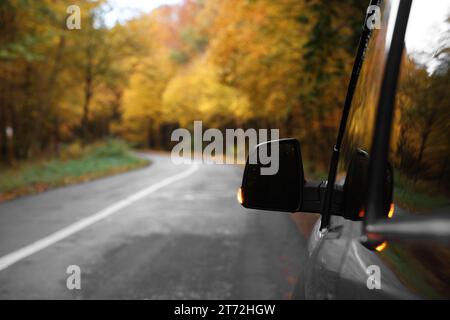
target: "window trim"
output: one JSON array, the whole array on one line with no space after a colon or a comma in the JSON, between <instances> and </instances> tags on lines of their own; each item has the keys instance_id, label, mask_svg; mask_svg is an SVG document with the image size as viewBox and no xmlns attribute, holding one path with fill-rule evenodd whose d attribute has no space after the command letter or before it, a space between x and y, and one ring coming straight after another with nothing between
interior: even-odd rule
<instances>
[{"instance_id":1,"label":"window trim","mask_svg":"<svg viewBox=\"0 0 450 320\"><path fill-rule=\"evenodd\" d=\"M368 28L368 22L371 17L369 16L369 12L367 12L362 31L355 59L343 109L340 125L335 146L333 148L329 170L325 195L321 210L321 224L320 229L323 230L329 228L332 211L333 194L335 189L336 180L340 154L349 116L351 110L353 99L361 72L365 59L368 45L374 31ZM369 7L374 5L379 6L382 0L370 0Z\"/></svg>"}]
</instances>

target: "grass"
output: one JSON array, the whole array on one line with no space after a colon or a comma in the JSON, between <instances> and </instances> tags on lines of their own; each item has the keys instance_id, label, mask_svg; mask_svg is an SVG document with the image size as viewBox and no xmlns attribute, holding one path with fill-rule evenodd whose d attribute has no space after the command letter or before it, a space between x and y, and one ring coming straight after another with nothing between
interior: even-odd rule
<instances>
[{"instance_id":1,"label":"grass","mask_svg":"<svg viewBox=\"0 0 450 320\"><path fill-rule=\"evenodd\" d=\"M410 180L396 173L394 181L395 183L395 200L403 207L408 209L413 212L431 212L434 210L445 207L449 205L448 197L439 194L439 193L435 186L431 185L427 185L417 186Z\"/></svg>"},{"instance_id":2,"label":"grass","mask_svg":"<svg viewBox=\"0 0 450 320\"><path fill-rule=\"evenodd\" d=\"M6 168L0 170L0 202L13 199L19 196L41 192L58 187L88 181L102 177L116 174L139 168L148 165L149 161L140 158L132 153L128 147L124 142L110 139L104 142L98 143L84 147L77 143L71 145L64 148L58 157L38 161L21 163L14 168Z\"/></svg>"}]
</instances>

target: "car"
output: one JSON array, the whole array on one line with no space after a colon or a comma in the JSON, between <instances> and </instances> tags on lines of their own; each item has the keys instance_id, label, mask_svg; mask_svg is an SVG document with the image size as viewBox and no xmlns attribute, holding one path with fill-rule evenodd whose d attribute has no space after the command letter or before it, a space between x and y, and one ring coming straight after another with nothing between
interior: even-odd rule
<instances>
[{"instance_id":1,"label":"car","mask_svg":"<svg viewBox=\"0 0 450 320\"><path fill-rule=\"evenodd\" d=\"M238 199L245 208L298 214L317 213L321 215L310 236L308 248L308 261L302 268L293 298L298 299L450 299L450 293L450 86L450 1L388 0L370 2L371 7L378 6L382 18L379 30L368 26L373 13L368 11L353 69L336 144L330 147L332 154L327 181L306 181L302 160L301 143L295 139L283 139L259 144L253 153L279 151L279 171L274 175L262 175L261 170L265 165L260 161L247 163Z\"/></svg>"}]
</instances>

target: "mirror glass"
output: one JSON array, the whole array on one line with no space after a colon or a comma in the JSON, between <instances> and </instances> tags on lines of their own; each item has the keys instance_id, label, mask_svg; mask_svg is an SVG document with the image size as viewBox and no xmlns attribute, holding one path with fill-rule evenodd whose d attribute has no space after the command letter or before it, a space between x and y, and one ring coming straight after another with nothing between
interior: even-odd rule
<instances>
[{"instance_id":1,"label":"mirror glass","mask_svg":"<svg viewBox=\"0 0 450 320\"><path fill-rule=\"evenodd\" d=\"M247 208L272 211L297 212L301 205L301 197L304 180L303 168L299 141L292 139L269 142L259 145L249 156L245 170L243 184L241 190L241 198L243 206Z\"/></svg>"}]
</instances>

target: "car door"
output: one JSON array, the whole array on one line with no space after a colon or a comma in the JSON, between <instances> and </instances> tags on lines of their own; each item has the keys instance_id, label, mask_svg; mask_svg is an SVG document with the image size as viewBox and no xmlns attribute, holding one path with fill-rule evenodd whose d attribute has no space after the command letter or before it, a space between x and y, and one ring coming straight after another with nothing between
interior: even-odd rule
<instances>
[{"instance_id":1,"label":"car door","mask_svg":"<svg viewBox=\"0 0 450 320\"><path fill-rule=\"evenodd\" d=\"M367 211L360 221L344 221L349 229L350 238L339 276L336 297L347 299L381 299L450 298L450 250L449 246L450 220L450 179L449 175L450 143L450 96L448 88L450 81L450 0L432 2L414 0L409 13L401 12L399 1L390 1L390 8L383 6L390 16L395 14L396 18L389 18L385 30L379 30L372 40L349 118L340 165L343 177L348 174L349 161L358 150L366 150L371 164L368 168L369 184L365 207ZM373 70L386 65L383 55L389 52L386 47L403 47L389 41L405 41L405 48L400 60L400 73L397 72L398 86L390 106L383 97L385 86L387 69L382 78L373 77ZM376 165L381 163L392 169L393 203L388 210L373 210L370 202L377 190L383 187L377 183ZM409 17L405 36L392 35L395 25L397 33L404 19ZM384 145L380 142L386 134ZM380 152L385 147L387 153Z\"/></svg>"},{"instance_id":2,"label":"car door","mask_svg":"<svg viewBox=\"0 0 450 320\"><path fill-rule=\"evenodd\" d=\"M362 36L359 50L357 56L352 78L357 79L356 88L353 94L351 82L347 99L351 102L348 126L346 128L342 146L343 148L339 162L340 166L336 180L336 185L341 186L345 183L346 169L351 158L351 154L357 151L359 147L365 148L369 143L373 126L367 125L375 116L375 106L372 102L379 94L382 77L382 66L386 61L386 41L382 41L382 37L386 38L387 26L392 9L390 1L383 1L380 8L384 18L380 30L374 30L375 34L371 36L373 30L368 30L366 25ZM317 224L313 231L309 246L310 258L303 275L304 283L305 299L333 299L338 298L338 282L343 263L351 243L353 228L354 223L338 216L330 216ZM353 127L358 122L364 121L366 125ZM342 122L346 119L345 108ZM372 0L371 5L379 2ZM366 20L370 19L369 15Z\"/></svg>"}]
</instances>

